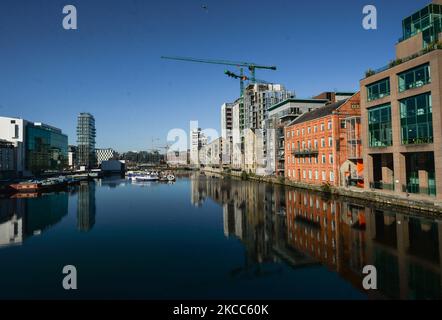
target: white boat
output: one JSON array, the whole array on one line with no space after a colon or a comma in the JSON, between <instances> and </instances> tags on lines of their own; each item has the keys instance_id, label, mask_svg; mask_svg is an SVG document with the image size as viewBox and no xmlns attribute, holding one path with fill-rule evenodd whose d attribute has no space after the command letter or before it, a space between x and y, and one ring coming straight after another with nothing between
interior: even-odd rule
<instances>
[{"instance_id":1,"label":"white boat","mask_svg":"<svg viewBox=\"0 0 442 320\"><path fill-rule=\"evenodd\" d=\"M136 181L140 182L147 181L155 181L159 180L159 179L158 175L150 174L145 174L141 175L136 175L131 177L132 181Z\"/></svg>"}]
</instances>

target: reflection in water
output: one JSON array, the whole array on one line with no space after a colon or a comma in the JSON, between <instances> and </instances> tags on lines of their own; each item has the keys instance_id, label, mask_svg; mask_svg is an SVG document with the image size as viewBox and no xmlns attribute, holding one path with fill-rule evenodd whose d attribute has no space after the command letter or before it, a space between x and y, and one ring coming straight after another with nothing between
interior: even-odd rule
<instances>
[{"instance_id":1,"label":"reflection in water","mask_svg":"<svg viewBox=\"0 0 442 320\"><path fill-rule=\"evenodd\" d=\"M231 272L240 276L261 275L278 271L267 262L284 261L293 267L306 267L314 263L320 263L338 273L355 287L362 290L363 265L376 265L378 278L378 290L367 292L371 298L438 299L442 298L441 268L442 262L442 221L405 214L397 210L393 211L382 210L378 208L368 208L357 203L327 198L319 193L259 183L206 177L193 174L191 181L191 203L200 207L207 197L222 205L224 222L224 234L228 237L235 237L241 240L246 249L245 265Z\"/></svg>"},{"instance_id":2,"label":"reflection in water","mask_svg":"<svg viewBox=\"0 0 442 320\"><path fill-rule=\"evenodd\" d=\"M95 193L95 182L82 182L78 188L78 193L77 216L77 226L78 230L86 232L90 231L93 227L95 223L96 210Z\"/></svg>"},{"instance_id":3,"label":"reflection in water","mask_svg":"<svg viewBox=\"0 0 442 320\"><path fill-rule=\"evenodd\" d=\"M16 244L20 244L28 237L39 234L45 230L61 221L63 217L67 215L68 209L68 193L57 193L34 198L28 198L0 199L0 246L7 246Z\"/></svg>"}]
</instances>

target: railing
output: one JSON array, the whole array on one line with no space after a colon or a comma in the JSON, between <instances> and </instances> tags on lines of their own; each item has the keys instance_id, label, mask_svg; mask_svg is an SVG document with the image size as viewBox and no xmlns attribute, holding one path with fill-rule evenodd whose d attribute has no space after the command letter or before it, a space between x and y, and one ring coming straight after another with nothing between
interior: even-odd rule
<instances>
[{"instance_id":1,"label":"railing","mask_svg":"<svg viewBox=\"0 0 442 320\"><path fill-rule=\"evenodd\" d=\"M408 193L418 194L422 194L426 195L435 196L436 194L436 188L435 186L423 187L418 186L420 185L412 184L408 184L406 185L402 185L402 191Z\"/></svg>"},{"instance_id":2,"label":"railing","mask_svg":"<svg viewBox=\"0 0 442 320\"><path fill-rule=\"evenodd\" d=\"M409 145L426 144L433 143L433 137L426 137L424 138L415 138L403 139L402 142L403 145Z\"/></svg>"},{"instance_id":3,"label":"railing","mask_svg":"<svg viewBox=\"0 0 442 320\"><path fill-rule=\"evenodd\" d=\"M319 154L318 149L312 149L307 148L305 149L300 149L292 151L292 154L295 155L299 156L306 155L310 155Z\"/></svg>"},{"instance_id":4,"label":"railing","mask_svg":"<svg viewBox=\"0 0 442 320\"><path fill-rule=\"evenodd\" d=\"M365 72L365 78L367 78L392 68L403 63L424 55L432 51L442 49L442 43L438 43L436 44L431 44L427 47L419 52L404 58L393 60L387 65L380 68L374 70L370 69Z\"/></svg>"},{"instance_id":5,"label":"railing","mask_svg":"<svg viewBox=\"0 0 442 320\"><path fill-rule=\"evenodd\" d=\"M376 182L370 182L369 184L370 188L374 189L389 190L394 191L395 189L394 184L392 183L386 183L378 181Z\"/></svg>"}]
</instances>

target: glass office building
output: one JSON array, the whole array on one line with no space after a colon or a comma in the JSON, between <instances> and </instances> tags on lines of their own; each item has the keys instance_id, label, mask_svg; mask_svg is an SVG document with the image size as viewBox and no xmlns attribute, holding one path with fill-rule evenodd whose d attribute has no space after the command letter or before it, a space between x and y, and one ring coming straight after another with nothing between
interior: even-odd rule
<instances>
[{"instance_id":1,"label":"glass office building","mask_svg":"<svg viewBox=\"0 0 442 320\"><path fill-rule=\"evenodd\" d=\"M34 174L38 174L47 171L57 171L62 170L67 167L68 155L68 139L67 135L63 134L61 130L41 123L28 123L26 127L26 165L27 169Z\"/></svg>"},{"instance_id":2,"label":"glass office building","mask_svg":"<svg viewBox=\"0 0 442 320\"><path fill-rule=\"evenodd\" d=\"M406 40L419 33L422 32L423 42L423 47L426 47L429 43L437 42L438 38L438 34L442 31L442 5L433 3L416 12L410 16L404 19L402 23L403 34L402 41Z\"/></svg>"},{"instance_id":3,"label":"glass office building","mask_svg":"<svg viewBox=\"0 0 442 320\"><path fill-rule=\"evenodd\" d=\"M95 167L97 162L96 158L95 147L95 136L96 138L95 120L93 116L89 113L81 113L78 115L77 130L77 160L79 166L84 166L87 168L91 168Z\"/></svg>"}]
</instances>

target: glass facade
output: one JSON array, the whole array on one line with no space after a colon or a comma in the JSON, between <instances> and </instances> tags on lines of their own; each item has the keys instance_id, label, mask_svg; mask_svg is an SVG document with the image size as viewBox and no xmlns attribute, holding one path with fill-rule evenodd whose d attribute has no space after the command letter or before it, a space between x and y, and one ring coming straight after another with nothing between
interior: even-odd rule
<instances>
[{"instance_id":1,"label":"glass facade","mask_svg":"<svg viewBox=\"0 0 442 320\"><path fill-rule=\"evenodd\" d=\"M438 33L442 31L442 26L441 22L442 16L442 5L434 4L430 4L412 15L404 19L402 24L403 26L403 36L402 41L407 39L415 35L420 32L422 32L423 40L423 47L425 47L429 44L438 40Z\"/></svg>"},{"instance_id":2,"label":"glass facade","mask_svg":"<svg viewBox=\"0 0 442 320\"><path fill-rule=\"evenodd\" d=\"M35 174L50 170L61 170L67 167L68 159L68 138L59 130L48 126L42 125L28 124L26 128L26 156L27 170L28 170Z\"/></svg>"},{"instance_id":3,"label":"glass facade","mask_svg":"<svg viewBox=\"0 0 442 320\"><path fill-rule=\"evenodd\" d=\"M374 83L367 86L367 99L369 102L378 99L385 97L390 95L390 86L389 77Z\"/></svg>"},{"instance_id":4,"label":"glass facade","mask_svg":"<svg viewBox=\"0 0 442 320\"><path fill-rule=\"evenodd\" d=\"M429 64L425 64L399 74L398 77L399 88L399 92L405 91L409 89L420 87L431 82L430 68Z\"/></svg>"},{"instance_id":5,"label":"glass facade","mask_svg":"<svg viewBox=\"0 0 442 320\"><path fill-rule=\"evenodd\" d=\"M384 147L392 145L392 134L391 111L391 104L386 104L388 105L384 105L368 109L368 117L369 125L368 123L369 133L369 147Z\"/></svg>"},{"instance_id":6,"label":"glass facade","mask_svg":"<svg viewBox=\"0 0 442 320\"><path fill-rule=\"evenodd\" d=\"M95 119L91 114L87 113L82 113L78 116L77 131L77 135L78 153L77 158L79 166L84 166L88 168L95 167L96 165L95 142L96 133L95 124Z\"/></svg>"},{"instance_id":7,"label":"glass facade","mask_svg":"<svg viewBox=\"0 0 442 320\"><path fill-rule=\"evenodd\" d=\"M432 110L431 94L427 93L405 99L400 101L401 132L402 144L408 144L431 143L433 142Z\"/></svg>"}]
</instances>

